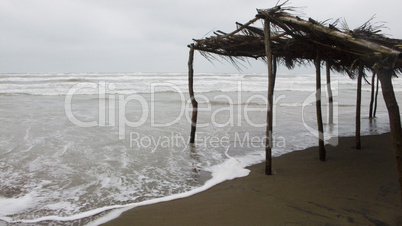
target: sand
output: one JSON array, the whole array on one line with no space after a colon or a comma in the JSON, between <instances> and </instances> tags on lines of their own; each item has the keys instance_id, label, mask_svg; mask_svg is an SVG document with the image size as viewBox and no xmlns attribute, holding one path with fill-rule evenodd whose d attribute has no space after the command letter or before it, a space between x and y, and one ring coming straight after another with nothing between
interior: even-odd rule
<instances>
[{"instance_id":1,"label":"sand","mask_svg":"<svg viewBox=\"0 0 402 226\"><path fill-rule=\"evenodd\" d=\"M379 135L362 137L362 150L354 150L354 137L341 138L337 146L326 146L327 152L327 161L323 162L318 160L318 152L317 147L291 153L274 159L273 164L275 174L271 176L264 175L264 165L260 164L249 167L251 171L249 176L224 182L206 191L190 197L162 203L131 209L105 225L402 225L402 211L400 200L399 184L397 180L396 165L392 151L390 134Z\"/></svg>"}]
</instances>

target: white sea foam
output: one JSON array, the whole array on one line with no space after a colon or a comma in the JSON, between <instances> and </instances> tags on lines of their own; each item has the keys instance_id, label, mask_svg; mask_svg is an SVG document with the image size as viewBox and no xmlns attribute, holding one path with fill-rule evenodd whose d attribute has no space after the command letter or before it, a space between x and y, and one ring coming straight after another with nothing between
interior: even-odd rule
<instances>
[{"instance_id":1,"label":"white sea foam","mask_svg":"<svg viewBox=\"0 0 402 226\"><path fill-rule=\"evenodd\" d=\"M190 191L159 198L144 201L136 203L132 203L123 205L113 205L95 209L66 217L54 216L48 216L30 220L13 220L9 217L5 217L3 216L15 214L30 208L33 201L32 195L30 194L17 199L0 199L0 203L3 208L0 209L0 214L2 215L1 220L11 223L36 223L44 221L71 221L88 217L110 210L114 210L113 211L102 217L88 224L89 225L98 225L111 220L117 217L122 213L132 208L147 205L188 197L206 190L224 181L247 176L250 171L246 167L262 162L264 158L264 152L260 152L249 153L249 155L236 158L231 157L220 164L208 167L204 170L211 172L212 178L203 185ZM67 202L58 202L60 203L50 204L45 207L51 209L58 209L71 207L71 203Z\"/></svg>"},{"instance_id":2,"label":"white sea foam","mask_svg":"<svg viewBox=\"0 0 402 226\"><path fill-rule=\"evenodd\" d=\"M173 200L188 197L193 195L207 190L212 187L225 181L247 176L251 172L246 167L259 163L263 161L265 157L265 152L256 152L249 155L238 158L231 158L227 160L220 164L209 167L206 169L212 173L212 178L209 180L202 186L185 193L177 194L161 198L151 200L143 202L126 205L115 209L111 212L104 216L88 224L89 225L97 225L105 223L118 217L124 212L130 209L146 205L154 204Z\"/></svg>"},{"instance_id":3,"label":"white sea foam","mask_svg":"<svg viewBox=\"0 0 402 226\"><path fill-rule=\"evenodd\" d=\"M15 214L25 211L29 209L33 206L34 200L35 199L33 194L29 193L22 197L16 198L8 198L0 197L0 216L14 215ZM4 219L2 220L7 220L5 219Z\"/></svg>"}]
</instances>

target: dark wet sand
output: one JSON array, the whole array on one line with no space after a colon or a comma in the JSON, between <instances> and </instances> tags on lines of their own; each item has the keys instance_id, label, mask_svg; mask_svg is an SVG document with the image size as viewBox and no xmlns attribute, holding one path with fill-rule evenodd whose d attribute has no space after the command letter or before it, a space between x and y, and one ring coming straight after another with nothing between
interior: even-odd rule
<instances>
[{"instance_id":1,"label":"dark wet sand","mask_svg":"<svg viewBox=\"0 0 402 226\"><path fill-rule=\"evenodd\" d=\"M250 175L246 177L224 182L206 191L187 198L135 208L124 213L116 219L107 223L107 225L402 225L402 210L400 203L399 185L397 180L396 165L392 151L390 134L362 137L362 150L354 150L354 137L340 138L339 143L336 147L327 146L327 162L318 161L318 151L316 147L284 155L273 160L275 176L264 176L264 165L260 164L249 167L251 171Z\"/></svg>"}]
</instances>

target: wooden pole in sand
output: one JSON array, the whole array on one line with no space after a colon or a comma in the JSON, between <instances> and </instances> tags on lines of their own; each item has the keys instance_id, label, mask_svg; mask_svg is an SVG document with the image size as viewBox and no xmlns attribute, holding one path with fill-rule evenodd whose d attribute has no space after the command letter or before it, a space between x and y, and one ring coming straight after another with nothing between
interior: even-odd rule
<instances>
[{"instance_id":1,"label":"wooden pole in sand","mask_svg":"<svg viewBox=\"0 0 402 226\"><path fill-rule=\"evenodd\" d=\"M373 118L376 118L377 105L378 101L378 97L379 85L379 80L377 75L376 84L376 90L374 104L373 114Z\"/></svg>"},{"instance_id":2,"label":"wooden pole in sand","mask_svg":"<svg viewBox=\"0 0 402 226\"><path fill-rule=\"evenodd\" d=\"M326 65L326 75L327 85L328 103L329 103L328 108L328 122L331 126L333 123L333 96L331 86L330 69L331 66L329 62L327 60Z\"/></svg>"},{"instance_id":3,"label":"wooden pole in sand","mask_svg":"<svg viewBox=\"0 0 402 226\"><path fill-rule=\"evenodd\" d=\"M195 143L195 137L197 120L198 104L199 103L195 100L193 86L193 78L194 72L193 68L194 50L194 45L189 45L190 50L189 53L189 59L188 63L189 77L188 76L189 92L191 101L193 109L191 123L190 141L190 145Z\"/></svg>"},{"instance_id":4,"label":"wooden pole in sand","mask_svg":"<svg viewBox=\"0 0 402 226\"><path fill-rule=\"evenodd\" d=\"M272 150L273 138L272 134L273 128L273 98L275 82L275 77L274 70L276 71L273 66L272 58L271 43L271 38L270 23L267 19L264 22L264 34L265 50L267 59L268 67L268 98L267 121L265 141L266 160L265 175L272 175Z\"/></svg>"},{"instance_id":5,"label":"wooden pole in sand","mask_svg":"<svg viewBox=\"0 0 402 226\"><path fill-rule=\"evenodd\" d=\"M369 110L369 117L370 119L374 118L373 113L374 107L373 109L374 105L375 91L375 82L376 74L374 70L372 77L371 88L371 96Z\"/></svg>"},{"instance_id":6,"label":"wooden pole in sand","mask_svg":"<svg viewBox=\"0 0 402 226\"><path fill-rule=\"evenodd\" d=\"M376 68L377 76L381 83L383 96L389 115L390 127L394 153L397 165L398 175L400 185L401 201L402 205L402 137L401 120L400 116L399 107L395 95L392 83L392 78L393 72L392 68Z\"/></svg>"},{"instance_id":7,"label":"wooden pole in sand","mask_svg":"<svg viewBox=\"0 0 402 226\"><path fill-rule=\"evenodd\" d=\"M357 89L356 108L356 129L355 133L356 145L356 149L361 149L361 137L360 133L361 127L361 94L363 73L364 67L362 63L360 63L359 68L357 82Z\"/></svg>"},{"instance_id":8,"label":"wooden pole in sand","mask_svg":"<svg viewBox=\"0 0 402 226\"><path fill-rule=\"evenodd\" d=\"M326 152L324 144L324 139L323 124L322 120L321 99L321 55L319 51L317 49L317 54L315 62L316 72L316 105L317 123L318 127L319 147L319 158L322 162L326 160Z\"/></svg>"}]
</instances>

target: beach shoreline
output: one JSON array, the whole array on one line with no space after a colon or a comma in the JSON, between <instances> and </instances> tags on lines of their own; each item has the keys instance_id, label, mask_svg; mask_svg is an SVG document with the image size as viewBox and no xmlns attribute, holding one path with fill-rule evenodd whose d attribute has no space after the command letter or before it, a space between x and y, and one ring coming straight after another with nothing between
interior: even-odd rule
<instances>
[{"instance_id":1,"label":"beach shoreline","mask_svg":"<svg viewBox=\"0 0 402 226\"><path fill-rule=\"evenodd\" d=\"M327 152L327 161L323 162L318 160L318 147L293 152L273 159L274 176L264 176L264 162L247 168L251 171L249 176L223 182L205 191L189 197L130 209L104 225L246 225L321 225L325 224L344 225L351 224L376 225L380 224L391 225L402 225L402 211L400 201L400 194L395 161L392 149L390 134L362 136L362 149L357 151L354 147L354 137L341 137L337 146L326 146Z\"/></svg>"}]
</instances>

